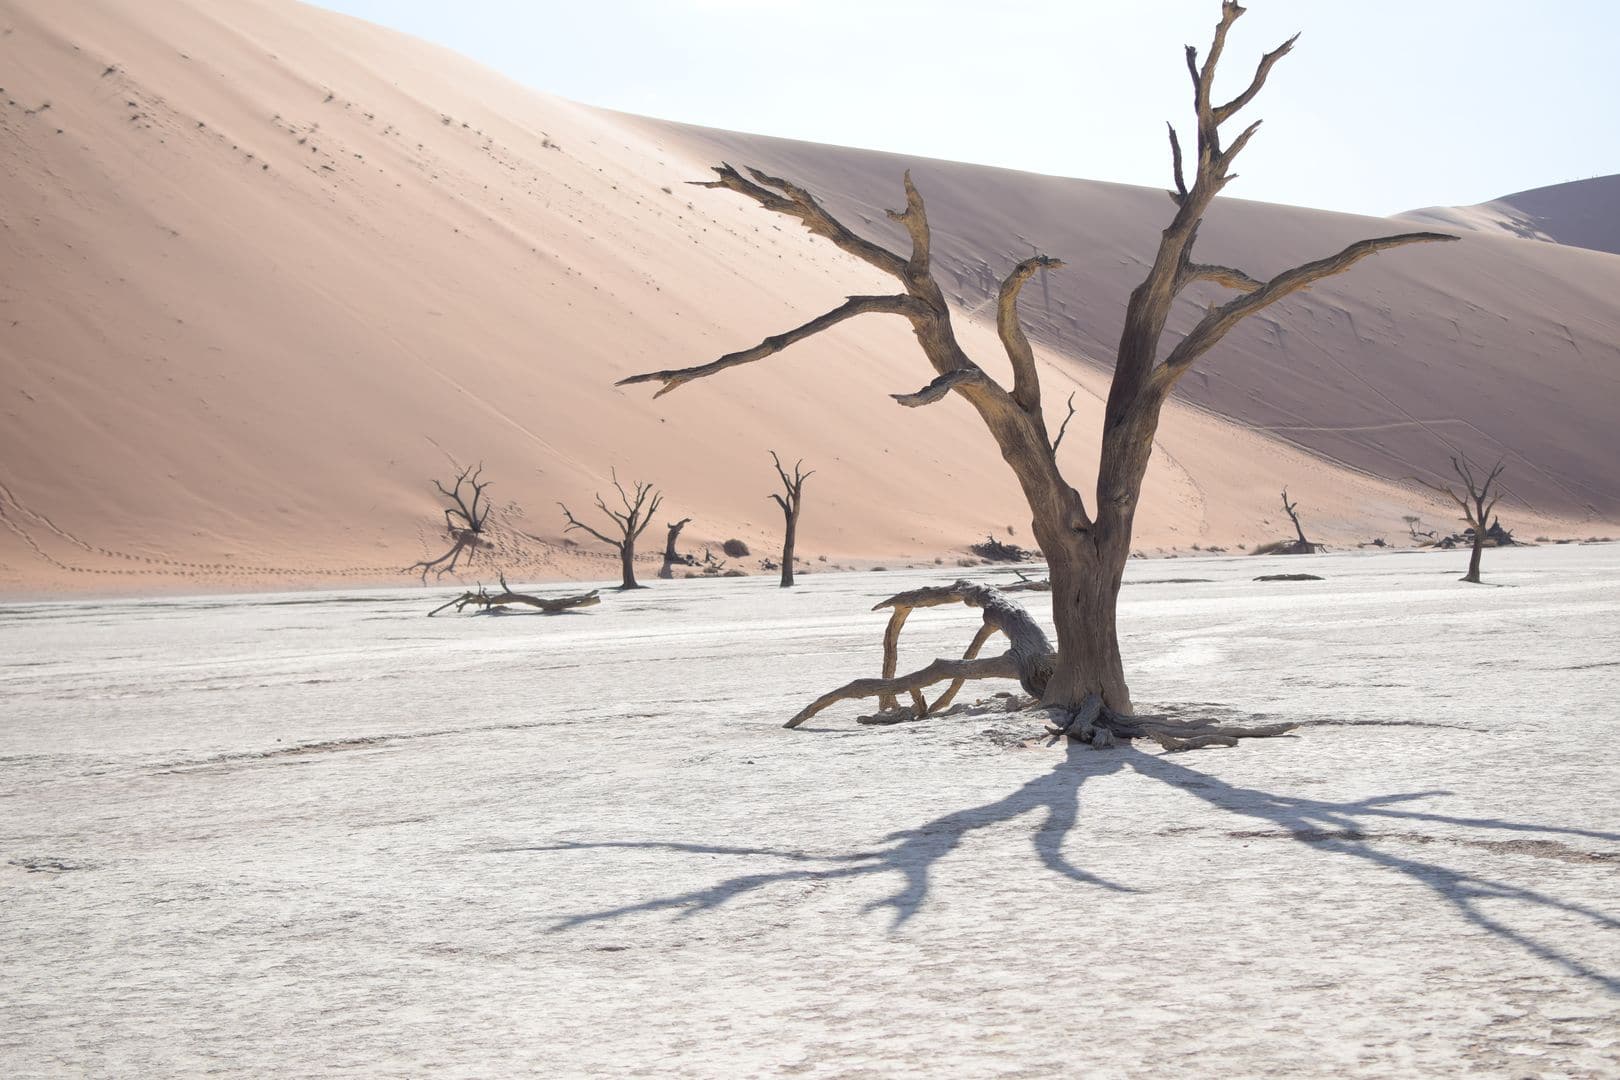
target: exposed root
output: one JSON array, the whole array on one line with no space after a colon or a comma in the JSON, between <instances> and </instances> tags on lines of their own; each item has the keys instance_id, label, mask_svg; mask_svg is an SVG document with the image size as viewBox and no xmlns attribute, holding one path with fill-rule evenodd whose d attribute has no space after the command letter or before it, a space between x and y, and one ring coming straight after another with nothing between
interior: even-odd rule
<instances>
[{"instance_id":1,"label":"exposed root","mask_svg":"<svg viewBox=\"0 0 1620 1080\"><path fill-rule=\"evenodd\" d=\"M1080 709L1071 714L1061 723L1048 723L1046 731L1056 737L1068 737L1100 748L1137 738L1150 738L1167 751L1178 751L1217 747L1235 747L1240 739L1277 737L1300 727L1296 722L1253 726L1225 725L1210 721L1182 721L1160 716L1127 716L1105 708L1097 694L1086 697Z\"/></svg>"},{"instance_id":2,"label":"exposed root","mask_svg":"<svg viewBox=\"0 0 1620 1080\"><path fill-rule=\"evenodd\" d=\"M948 680L999 678L1017 679L1019 674L1017 663L1009 653L990 658L958 660L938 659L921 670L894 679L872 678L855 680L818 698L783 726L794 729L828 706L841 701L917 692L926 687ZM921 694L915 694L913 701L921 700ZM916 715L926 715L927 710L925 705L923 712Z\"/></svg>"},{"instance_id":3,"label":"exposed root","mask_svg":"<svg viewBox=\"0 0 1620 1080\"><path fill-rule=\"evenodd\" d=\"M856 680L818 699L784 726L793 728L836 701L868 697L879 698L879 718L905 711L898 701L901 693L911 698L911 719L938 713L949 706L967 679L1016 678L1031 695L1040 696L1051 670L1053 651L1044 633L1024 609L993 587L959 580L951 585L928 587L899 594L877 604L873 609L894 608L884 634L883 678ZM960 660L937 659L923 670L897 677L899 636L912 608L938 606L959 602L984 610L983 623ZM987 640L999 631L1009 639L1010 649L1000 657L981 659L977 656ZM949 679L952 684L930 706L922 692L924 688ZM870 722L897 722L886 718Z\"/></svg>"}]
</instances>

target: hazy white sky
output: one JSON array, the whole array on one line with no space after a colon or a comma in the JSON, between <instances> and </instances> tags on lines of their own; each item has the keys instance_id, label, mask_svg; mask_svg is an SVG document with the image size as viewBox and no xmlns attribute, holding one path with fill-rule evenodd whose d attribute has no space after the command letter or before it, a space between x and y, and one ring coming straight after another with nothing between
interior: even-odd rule
<instances>
[{"instance_id":1,"label":"hazy white sky","mask_svg":"<svg viewBox=\"0 0 1620 1080\"><path fill-rule=\"evenodd\" d=\"M718 127L1104 180L1164 186L1170 173L1163 121L1174 118L1189 142L1190 91L1181 45L1206 46L1220 7L1217 0L460 0L320 0L322 5L436 41L542 91L615 109ZM1620 37L1620 0L1253 0L1229 41L1216 93L1234 94L1247 83L1259 55L1299 29L1303 37L1246 115L1266 118L1266 127L1246 152L1228 195L1380 215L1434 204L1469 204L1528 188L1620 171L1620 74L1611 49Z\"/></svg>"}]
</instances>

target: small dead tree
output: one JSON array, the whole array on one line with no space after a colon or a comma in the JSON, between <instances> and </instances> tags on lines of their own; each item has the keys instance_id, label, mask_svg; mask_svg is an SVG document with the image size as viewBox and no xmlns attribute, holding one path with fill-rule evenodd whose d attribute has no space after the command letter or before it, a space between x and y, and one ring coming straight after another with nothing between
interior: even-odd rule
<instances>
[{"instance_id":1,"label":"small dead tree","mask_svg":"<svg viewBox=\"0 0 1620 1080\"><path fill-rule=\"evenodd\" d=\"M1416 515L1403 515L1402 521L1408 525L1410 537L1414 543L1422 544L1426 540L1432 544L1438 536L1435 531L1418 532L1417 525L1421 523L1421 518Z\"/></svg>"},{"instance_id":2,"label":"small dead tree","mask_svg":"<svg viewBox=\"0 0 1620 1080\"><path fill-rule=\"evenodd\" d=\"M784 493L769 496L780 506L784 514L785 523L780 586L786 588L794 586L794 572L793 568L796 531L802 505L802 489L804 482L815 472L802 472L802 459L796 463L793 475L789 477L776 453L772 450L773 463L784 487Z\"/></svg>"},{"instance_id":3,"label":"small dead tree","mask_svg":"<svg viewBox=\"0 0 1620 1080\"><path fill-rule=\"evenodd\" d=\"M1130 550L1134 519L1162 407L1183 375L1244 319L1381 251L1409 244L1457 239L1433 232L1404 233L1359 241L1326 257L1260 279L1233 267L1193 261L1193 250L1204 214L1234 176L1232 165L1260 128L1256 121L1227 142L1222 128L1257 96L1272 69L1293 48L1294 38L1262 56L1246 89L1223 103L1214 98L1215 73L1231 26L1245 11L1235 0L1224 0L1210 49L1201 64L1196 48L1186 47L1198 141L1189 184L1178 134L1170 126L1174 217L1160 235L1145 278L1129 296L1103 420L1097 484L1091 504L1062 474L1046 422L1035 355L1016 308L1022 287L1037 273L1062 268L1062 261L1039 253L1016 264L1001 283L996 310L997 329L1012 370L1012 385L1003 387L967 355L956 338L946 294L931 271L931 229L921 194L908 174L904 177L905 209L889 213L910 241L904 254L853 232L799 184L750 167L745 174L725 162L713 168L717 178L698 185L730 191L781 215L896 280L898 292L854 297L803 324L700 366L642 373L619 383L659 383L658 396L736 366L758 362L859 315L888 315L907 320L935 375L916 392L893 395L905 407L922 407L954 393L976 410L1015 475L1032 514L1034 536L1050 567L1058 645L1053 671L1042 692L1046 704L1076 711L1094 697L1113 715L1133 712L1116 631L1117 600ZM1214 304L1167 350L1160 345L1177 299L1194 285L1219 286L1237 297Z\"/></svg>"},{"instance_id":4,"label":"small dead tree","mask_svg":"<svg viewBox=\"0 0 1620 1080\"><path fill-rule=\"evenodd\" d=\"M1304 555L1313 554L1323 549L1320 545L1306 539L1297 511L1298 503L1290 501L1285 487L1281 493L1282 505L1296 531L1296 539L1291 541L1279 541L1257 547L1253 554L1258 555L1274 554L1291 555Z\"/></svg>"},{"instance_id":5,"label":"small dead tree","mask_svg":"<svg viewBox=\"0 0 1620 1080\"><path fill-rule=\"evenodd\" d=\"M419 571L424 584L430 571L437 577L455 571L462 558L470 565L478 550L493 546L483 537L490 510L484 494L491 483L480 479L483 466L481 462L475 467L466 467L459 472L452 488L448 489L435 478L432 483L441 496L452 503L443 509L445 526L451 545L445 552L435 558L422 560L406 568L405 572Z\"/></svg>"},{"instance_id":6,"label":"small dead tree","mask_svg":"<svg viewBox=\"0 0 1620 1080\"><path fill-rule=\"evenodd\" d=\"M1481 583L1480 570L1483 547L1488 534L1487 523L1501 493L1491 495L1492 488L1506 466L1500 459L1482 480L1466 457L1452 456L1451 467L1465 489L1461 495L1451 484L1433 484L1420 480L1416 481L1433 491L1446 495L1461 509L1462 515L1472 534L1472 548L1468 570L1462 581L1472 583Z\"/></svg>"},{"instance_id":7,"label":"small dead tree","mask_svg":"<svg viewBox=\"0 0 1620 1080\"><path fill-rule=\"evenodd\" d=\"M635 581L634 570L635 544L654 516L662 500L662 494L655 491L651 483L635 482L633 495L617 480L615 469L610 471L611 479L624 508L622 512L610 508L599 493L594 497L597 507L614 522L618 537L611 537L576 519L564 504L558 503L568 523L565 531L581 530L616 549L620 555L622 578L620 591L644 588Z\"/></svg>"},{"instance_id":8,"label":"small dead tree","mask_svg":"<svg viewBox=\"0 0 1620 1080\"><path fill-rule=\"evenodd\" d=\"M696 560L691 557L681 557L676 550L676 544L680 533L692 519L689 516L667 526L668 531L662 564L657 577L666 580L673 579L673 568L676 564L687 565L695 565Z\"/></svg>"}]
</instances>

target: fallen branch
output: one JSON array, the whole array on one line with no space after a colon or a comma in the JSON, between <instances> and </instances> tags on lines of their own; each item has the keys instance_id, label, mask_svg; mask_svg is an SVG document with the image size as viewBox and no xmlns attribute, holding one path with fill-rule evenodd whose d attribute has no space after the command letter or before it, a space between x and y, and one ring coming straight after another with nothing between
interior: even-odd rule
<instances>
[{"instance_id":1,"label":"fallen branch","mask_svg":"<svg viewBox=\"0 0 1620 1080\"><path fill-rule=\"evenodd\" d=\"M509 587L502 576L500 580L501 592L490 593L480 584L476 590L469 590L450 600L427 614L431 617L448 608L454 607L458 613L470 606L477 608L480 613L513 605L524 605L536 608L547 614L555 614L577 608L598 605L600 601L597 590L570 596L547 598L516 592Z\"/></svg>"}]
</instances>

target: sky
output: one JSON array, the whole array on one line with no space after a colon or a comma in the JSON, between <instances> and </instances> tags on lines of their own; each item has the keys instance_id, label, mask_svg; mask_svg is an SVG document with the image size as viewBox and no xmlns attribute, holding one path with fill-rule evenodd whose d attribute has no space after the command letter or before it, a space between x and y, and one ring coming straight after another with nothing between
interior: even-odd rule
<instances>
[{"instance_id":1,"label":"sky","mask_svg":"<svg viewBox=\"0 0 1620 1080\"><path fill-rule=\"evenodd\" d=\"M1174 120L1191 143L1191 98L1182 45L1206 47L1220 8L1215 0L458 0L322 0L319 5L402 30L465 54L534 89L593 105L714 127L1063 175L1163 187L1170 182L1165 121ZM1222 99L1246 87L1260 54L1299 30L1302 38L1243 116L1266 119L1227 195L1379 216L1432 205L1469 205L1525 189L1620 172L1620 73L1610 48L1620 37L1618 0L1253 0L1230 36L1215 88Z\"/></svg>"}]
</instances>

